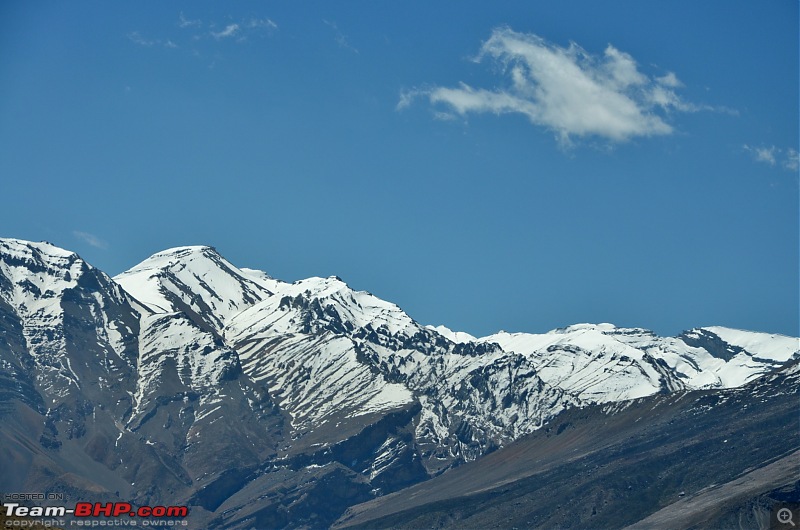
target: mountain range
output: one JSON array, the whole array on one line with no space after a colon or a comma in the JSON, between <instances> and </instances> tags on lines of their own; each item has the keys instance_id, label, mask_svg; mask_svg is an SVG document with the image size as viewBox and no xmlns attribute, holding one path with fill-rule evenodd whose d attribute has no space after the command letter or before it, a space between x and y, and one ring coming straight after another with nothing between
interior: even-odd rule
<instances>
[{"instance_id":1,"label":"mountain range","mask_svg":"<svg viewBox=\"0 0 800 530\"><path fill-rule=\"evenodd\" d=\"M553 484L583 492L599 487L591 480L564 480L580 464L603 466L602 476L611 483L633 472L619 461L619 452L650 455L643 462L683 443L707 446L706 429L749 438L735 447L746 456L716 461L718 471L690 481L695 495L721 477L729 481L793 455L800 447L796 426L788 420L798 404L798 338L718 327L697 327L674 337L661 337L645 329L581 323L541 334L499 332L484 338L418 323L393 303L351 288L337 276L284 282L261 271L235 267L210 246L190 246L161 251L113 279L69 251L48 244L0 238L0 413L5 427L0 433L0 492L57 491L74 500L130 502L139 505L188 505L193 526L215 528L322 528L332 526L472 526L569 525L554 504L529 502L531 510L506 505ZM658 496L640 504L628 519L603 507L620 505L625 489L614 486L592 516L574 519L575 525L619 526L643 521L686 499ZM779 441L758 430L764 421L789 423ZM487 519L464 508L472 504L509 519ZM777 491L791 482L768 485Z\"/></svg>"}]
</instances>

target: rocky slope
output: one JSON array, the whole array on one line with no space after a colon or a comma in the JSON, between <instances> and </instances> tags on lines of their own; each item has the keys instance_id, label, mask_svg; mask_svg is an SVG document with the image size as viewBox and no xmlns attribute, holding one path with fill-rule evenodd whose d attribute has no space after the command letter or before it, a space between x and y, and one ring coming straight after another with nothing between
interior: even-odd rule
<instances>
[{"instance_id":1,"label":"rocky slope","mask_svg":"<svg viewBox=\"0 0 800 530\"><path fill-rule=\"evenodd\" d=\"M776 509L787 504L796 508L800 498L800 442L797 429L797 406L800 393L800 361L794 361L737 389L700 390L655 395L624 402L568 410L553 418L551 424L483 458L428 481L354 507L335 524L335 528L623 528L773 528Z\"/></svg>"}]
</instances>

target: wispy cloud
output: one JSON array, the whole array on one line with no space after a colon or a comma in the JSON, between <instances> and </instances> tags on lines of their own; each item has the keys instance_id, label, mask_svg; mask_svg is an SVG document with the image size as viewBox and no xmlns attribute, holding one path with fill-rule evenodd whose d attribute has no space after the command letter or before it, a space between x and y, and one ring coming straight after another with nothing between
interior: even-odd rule
<instances>
[{"instance_id":1,"label":"wispy cloud","mask_svg":"<svg viewBox=\"0 0 800 530\"><path fill-rule=\"evenodd\" d=\"M147 39L141 36L141 34L137 31L132 31L134 32L129 32L127 36L130 41L141 46L147 46L147 47L155 45L157 41L151 39Z\"/></svg>"},{"instance_id":2,"label":"wispy cloud","mask_svg":"<svg viewBox=\"0 0 800 530\"><path fill-rule=\"evenodd\" d=\"M678 88L683 86L683 84L677 77L673 72L669 72L663 76L656 78L656 81L661 85L673 88Z\"/></svg>"},{"instance_id":3,"label":"wispy cloud","mask_svg":"<svg viewBox=\"0 0 800 530\"><path fill-rule=\"evenodd\" d=\"M270 30L278 30L278 25L274 21L268 18L259 19L257 18L252 18L247 21L246 26L249 28L264 28Z\"/></svg>"},{"instance_id":4,"label":"wispy cloud","mask_svg":"<svg viewBox=\"0 0 800 530\"><path fill-rule=\"evenodd\" d=\"M249 17L251 18L241 20L237 22L228 23L221 31L214 31L215 23L210 25L210 35L217 40L236 38L236 42L244 42L249 36L265 32L270 33L278 29L278 25L272 20L268 18L261 18Z\"/></svg>"},{"instance_id":5,"label":"wispy cloud","mask_svg":"<svg viewBox=\"0 0 800 530\"><path fill-rule=\"evenodd\" d=\"M108 245L105 241L99 238L93 234L86 232L76 230L72 232L74 236L88 244L93 247L101 249L107 249Z\"/></svg>"},{"instance_id":6,"label":"wispy cloud","mask_svg":"<svg viewBox=\"0 0 800 530\"><path fill-rule=\"evenodd\" d=\"M181 28L189 28L194 27L198 28L202 26L202 21L198 19L187 19L182 11L179 15L178 26Z\"/></svg>"},{"instance_id":7,"label":"wispy cloud","mask_svg":"<svg viewBox=\"0 0 800 530\"><path fill-rule=\"evenodd\" d=\"M339 29L336 23L331 21L325 20L323 18L323 23L330 27L334 32L335 36L335 40L339 46L343 48L358 54L360 52L355 47L350 44L347 38Z\"/></svg>"},{"instance_id":8,"label":"wispy cloud","mask_svg":"<svg viewBox=\"0 0 800 530\"><path fill-rule=\"evenodd\" d=\"M775 167L779 167L791 171L797 171L800 167L800 162L797 149L791 148L782 149L775 146L764 146L756 147L745 144L742 149L750 154L755 161Z\"/></svg>"},{"instance_id":9,"label":"wispy cloud","mask_svg":"<svg viewBox=\"0 0 800 530\"><path fill-rule=\"evenodd\" d=\"M206 23L199 19L189 18L184 12L180 12L175 24L179 30L173 32L169 37L157 38L145 37L146 32L132 31L126 35L129 40L139 46L145 47L182 48L191 50L194 56L202 57L207 54L199 51L205 46L216 41L228 40L239 43L246 41L250 36L271 34L278 29L278 25L272 19L264 17L251 17L240 19L233 19L229 16L227 22L221 24L212 20Z\"/></svg>"},{"instance_id":10,"label":"wispy cloud","mask_svg":"<svg viewBox=\"0 0 800 530\"><path fill-rule=\"evenodd\" d=\"M222 31L218 32L211 32L211 34L214 38L218 40L232 37L236 36L239 32L240 28L239 24L233 23L227 25Z\"/></svg>"},{"instance_id":11,"label":"wispy cloud","mask_svg":"<svg viewBox=\"0 0 800 530\"><path fill-rule=\"evenodd\" d=\"M553 131L562 142L569 143L571 136L583 137L594 136L617 142L643 136L670 135L674 130L665 117L672 112L692 112L711 109L686 102L675 91L684 85L673 71L659 77L651 77L641 72L637 63L632 56L608 44L601 57L590 54L575 43L562 47L548 42L536 35L516 32L506 27L495 29L489 39L482 46L474 62L488 61L501 68L505 86L501 88L478 88L462 83L455 87L436 86L403 91L396 108L403 109L419 98L427 99L432 105L463 117L471 113L522 114L533 124Z\"/></svg>"},{"instance_id":12,"label":"wispy cloud","mask_svg":"<svg viewBox=\"0 0 800 530\"><path fill-rule=\"evenodd\" d=\"M790 148L786 152L786 156L783 164L785 168L791 171L798 171L800 168L800 158L798 150Z\"/></svg>"},{"instance_id":13,"label":"wispy cloud","mask_svg":"<svg viewBox=\"0 0 800 530\"><path fill-rule=\"evenodd\" d=\"M130 41L140 46L147 47L162 46L168 48L177 48L178 46L173 41L168 39L164 41L160 39L152 39L143 37L138 31L129 32L127 36Z\"/></svg>"},{"instance_id":14,"label":"wispy cloud","mask_svg":"<svg viewBox=\"0 0 800 530\"><path fill-rule=\"evenodd\" d=\"M775 154L777 149L775 146L765 147L752 147L745 144L742 148L751 153L756 161L762 162L772 166L776 164Z\"/></svg>"}]
</instances>

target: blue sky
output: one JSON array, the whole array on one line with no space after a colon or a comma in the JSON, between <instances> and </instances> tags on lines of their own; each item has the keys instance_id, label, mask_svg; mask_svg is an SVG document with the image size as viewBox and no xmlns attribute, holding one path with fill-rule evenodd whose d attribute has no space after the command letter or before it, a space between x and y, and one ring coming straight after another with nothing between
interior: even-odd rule
<instances>
[{"instance_id":1,"label":"blue sky","mask_svg":"<svg viewBox=\"0 0 800 530\"><path fill-rule=\"evenodd\" d=\"M51 242L74 251L113 276L165 247L209 243L238 266L258 268L284 280L336 274L353 286L397 303L418 321L483 335L499 330L539 332L583 321L645 327L670 336L693 326L714 325L798 335L798 1L767 2L239 2L4 2L0 8L0 236Z\"/></svg>"}]
</instances>

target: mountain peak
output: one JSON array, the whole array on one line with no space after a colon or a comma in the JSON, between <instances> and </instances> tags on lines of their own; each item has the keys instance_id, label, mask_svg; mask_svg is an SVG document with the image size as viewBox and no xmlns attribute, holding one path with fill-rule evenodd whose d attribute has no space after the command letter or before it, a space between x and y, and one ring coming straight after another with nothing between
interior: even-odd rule
<instances>
[{"instance_id":1,"label":"mountain peak","mask_svg":"<svg viewBox=\"0 0 800 530\"><path fill-rule=\"evenodd\" d=\"M749 331L717 326L707 326L709 327L694 328L681 334L678 338L690 346L701 347L707 350L717 357L727 361L740 354L762 360L777 361L783 362L800 354L800 339L781 335Z\"/></svg>"},{"instance_id":2,"label":"mountain peak","mask_svg":"<svg viewBox=\"0 0 800 530\"><path fill-rule=\"evenodd\" d=\"M37 255L43 258L50 257L60 259L69 258L76 259L80 259L78 255L74 252L63 249L52 244L46 241L39 242L35 242L11 238L0 238L0 254L8 256L19 256L17 257Z\"/></svg>"},{"instance_id":3,"label":"mountain peak","mask_svg":"<svg viewBox=\"0 0 800 530\"><path fill-rule=\"evenodd\" d=\"M220 255L213 246L178 246L154 254L129 270L122 273L114 278L125 289L156 312L184 311L188 308L219 332L229 317L256 303L272 296L275 286L281 282L270 279L265 273L260 275L251 270L246 272L237 268Z\"/></svg>"},{"instance_id":4,"label":"mountain peak","mask_svg":"<svg viewBox=\"0 0 800 530\"><path fill-rule=\"evenodd\" d=\"M453 342L457 344L473 342L478 342L477 338L470 334L465 332L454 331L446 326L442 325L435 326L429 325L426 328L436 332Z\"/></svg>"},{"instance_id":5,"label":"mountain peak","mask_svg":"<svg viewBox=\"0 0 800 530\"><path fill-rule=\"evenodd\" d=\"M624 401L598 409L605 419L647 396L696 388L712 389L739 386L800 356L797 339L716 327L696 328L679 337L660 337L644 329L582 323L540 334L502 332L479 339L443 326L423 328L395 304L349 286L337 275L283 283L255 270L237 268L210 246L181 246L158 252L116 278L118 284L71 253L48 244L0 239L0 408L7 412L8 395L22 402L25 426L38 414L41 428L20 430L20 421L0 433L0 446L22 434L25 446L12 441L12 476L65 477L77 469L80 479L100 476L101 486L135 502L186 503L215 518L196 527L286 526L306 520L271 518L292 503L295 513L312 513L322 500L346 490L362 492L342 503L384 494L477 458L539 428L557 446L573 444L576 422L549 421L563 409ZM35 455L45 455L52 463L40 474ZM307 526L328 526L318 518ZM271 496L277 486L288 492Z\"/></svg>"},{"instance_id":6,"label":"mountain peak","mask_svg":"<svg viewBox=\"0 0 800 530\"><path fill-rule=\"evenodd\" d=\"M610 323L600 323L596 324L590 323L578 323L554 330L556 332L565 334L580 331L598 331L602 332L611 331L618 329L616 326Z\"/></svg>"},{"instance_id":7,"label":"mountain peak","mask_svg":"<svg viewBox=\"0 0 800 530\"><path fill-rule=\"evenodd\" d=\"M65 250L46 242L33 242L16 239L0 238L0 276L5 276L16 286L13 297L20 300L36 293L57 293L74 286L79 278L86 272L94 269L74 252Z\"/></svg>"},{"instance_id":8,"label":"mountain peak","mask_svg":"<svg viewBox=\"0 0 800 530\"><path fill-rule=\"evenodd\" d=\"M157 256L176 255L203 254L214 254L219 255L219 254L215 247L207 245L187 245L185 246L180 246L166 249L156 253L153 257Z\"/></svg>"},{"instance_id":9,"label":"mountain peak","mask_svg":"<svg viewBox=\"0 0 800 530\"><path fill-rule=\"evenodd\" d=\"M205 245L192 245L169 248L155 253L141 262L130 270L144 268L159 268L178 261L183 261L206 258L209 259L222 259L222 257L214 247Z\"/></svg>"}]
</instances>

